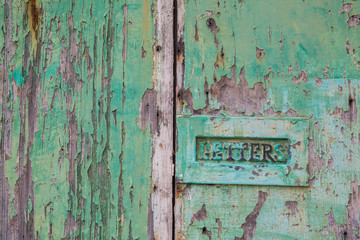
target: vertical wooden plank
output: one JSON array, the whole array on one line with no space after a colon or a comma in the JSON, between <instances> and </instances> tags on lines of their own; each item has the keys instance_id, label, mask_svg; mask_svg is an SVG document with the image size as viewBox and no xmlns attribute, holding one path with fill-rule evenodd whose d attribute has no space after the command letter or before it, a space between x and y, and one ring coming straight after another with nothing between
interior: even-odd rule
<instances>
[{"instance_id":1,"label":"vertical wooden plank","mask_svg":"<svg viewBox=\"0 0 360 240\"><path fill-rule=\"evenodd\" d=\"M201 115L208 116L211 122L217 122L211 119L242 118L262 117L275 119L301 117L310 118L310 126L308 166L304 168L310 176L308 187L295 187L256 185L252 186L231 184L208 185L204 184L176 184L176 239L358 239L360 211L359 174L360 170L359 157L360 149L359 122L359 89L360 57L359 53L360 39L359 23L360 5L356 2L347 2L316 0L312 1L256 0L237 0L185 1L179 0L177 59L177 116L190 118ZM222 165L241 173L237 162ZM205 124L199 123L191 128L204 128ZM249 172L257 177L260 171ZM293 172L299 170L295 167L288 170ZM187 130L177 128L178 132ZM233 136L242 137L240 133Z\"/></svg>"},{"instance_id":2,"label":"vertical wooden plank","mask_svg":"<svg viewBox=\"0 0 360 240\"><path fill-rule=\"evenodd\" d=\"M0 99L1 103L0 178L0 239L144 239L149 238L172 239L172 133L173 63L172 16L172 2L149 0L62 1L58 0L8 0L0 2L0 27L4 34L0 34Z\"/></svg>"},{"instance_id":3,"label":"vertical wooden plank","mask_svg":"<svg viewBox=\"0 0 360 240\"><path fill-rule=\"evenodd\" d=\"M173 197L172 182L174 169L173 164L173 91L174 84L173 67L173 53L174 49L173 42L173 2L166 0L157 0L157 7L158 17L155 24L156 28L154 51L154 89L156 92L156 111L150 114L156 114L158 132L152 135L152 149L153 153L152 160L152 181L151 204L151 211L149 214L149 219L152 215L153 221L152 229L149 229L148 235L148 239L172 239L173 215Z\"/></svg>"},{"instance_id":4,"label":"vertical wooden plank","mask_svg":"<svg viewBox=\"0 0 360 240\"><path fill-rule=\"evenodd\" d=\"M5 239L9 235L10 231L9 227L10 225L8 217L9 213L9 202L11 193L9 183L5 179L5 162L11 151L11 123L9 120L12 116L11 108L6 103L11 93L11 87L8 80L8 73L4 70L9 67L9 63L14 54L13 51L6 51L10 46L12 42L11 30L12 26L12 17L9 9L11 5L11 1L5 1L0 4L0 8L4 9L0 13L0 18L4 22L3 27L3 31L7 34L0 34L0 46L2 46L0 58L0 67L1 95L0 99L1 109L0 107L1 115L1 122L0 161L0 238Z\"/></svg>"},{"instance_id":5,"label":"vertical wooden plank","mask_svg":"<svg viewBox=\"0 0 360 240\"><path fill-rule=\"evenodd\" d=\"M185 22L185 4L184 0L176 0L177 11L176 42L176 52L175 50L176 58L176 94L175 98L176 104L176 114L180 113L180 106L182 106L182 102L179 90L184 88L184 81L185 55L184 32ZM175 204L174 208L175 234L175 239L178 240L183 239L183 232L184 228L183 223L184 221L182 212L184 211L183 206L184 208L182 196L184 189L187 186L180 183L175 183ZM175 140L176 145L178 140ZM177 145L176 147L175 151L177 151Z\"/></svg>"}]
</instances>

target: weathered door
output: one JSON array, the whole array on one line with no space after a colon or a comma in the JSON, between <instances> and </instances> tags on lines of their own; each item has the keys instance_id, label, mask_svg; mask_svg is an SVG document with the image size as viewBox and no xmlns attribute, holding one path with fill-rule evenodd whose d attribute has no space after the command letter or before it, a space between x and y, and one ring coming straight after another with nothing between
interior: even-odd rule
<instances>
[{"instance_id":1,"label":"weathered door","mask_svg":"<svg viewBox=\"0 0 360 240\"><path fill-rule=\"evenodd\" d=\"M175 217L176 239L360 239L360 191L358 179L360 174L359 130L360 60L360 3L353 1L252 0L186 1L178 0L177 5L178 16L177 55L177 81L176 96L177 110L176 199Z\"/></svg>"},{"instance_id":2,"label":"weathered door","mask_svg":"<svg viewBox=\"0 0 360 240\"><path fill-rule=\"evenodd\" d=\"M360 173L359 132L360 5L357 1L245 0L216 1L182 0L107 1L5 0L0 2L0 75L1 127L0 138L0 239L171 239L174 225L176 239L359 239L360 196L358 178ZM175 146L176 161L175 190L173 194L173 146ZM175 52L173 28L177 30ZM173 70L176 74L176 90L174 86ZM173 216L173 197L175 201L175 220ZM174 105L176 109L176 123L173 117Z\"/></svg>"},{"instance_id":3,"label":"weathered door","mask_svg":"<svg viewBox=\"0 0 360 240\"><path fill-rule=\"evenodd\" d=\"M0 5L0 77L1 129L0 154L0 240L39 239L172 239L172 134L173 64L172 3L165 0L128 0L124 1L110 0L1 0Z\"/></svg>"}]
</instances>

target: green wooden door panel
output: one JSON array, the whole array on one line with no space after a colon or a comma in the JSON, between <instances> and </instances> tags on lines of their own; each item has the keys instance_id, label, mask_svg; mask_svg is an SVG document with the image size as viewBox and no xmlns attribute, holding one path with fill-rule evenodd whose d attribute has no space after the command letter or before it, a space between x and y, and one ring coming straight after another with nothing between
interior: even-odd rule
<instances>
[{"instance_id":1,"label":"green wooden door panel","mask_svg":"<svg viewBox=\"0 0 360 240\"><path fill-rule=\"evenodd\" d=\"M156 114L141 115L147 109L156 109L156 96L161 96L161 91L153 90L160 80L154 70L155 56L163 53L154 53L155 45L161 44L163 32L159 31L155 34L155 29L160 26L157 6L164 1L142 1L130 0L122 1L84 0L78 1L42 0L0 0L0 50L1 107L0 214L0 239L144 239L154 237L151 198L151 162L153 151L152 142L161 127L161 120L157 120L160 127L155 128L154 121L150 116ZM141 104L147 106L140 109Z\"/></svg>"},{"instance_id":2,"label":"green wooden door panel","mask_svg":"<svg viewBox=\"0 0 360 240\"><path fill-rule=\"evenodd\" d=\"M172 164L172 83L172 43L172 1L115 1L5 0L0 2L0 88L1 116L0 149L0 239L169 239L172 234L171 190ZM309 119L309 137L304 139L309 158L306 167L299 166L309 180L304 186L260 186L218 184L193 184L198 179L210 174L207 170L191 172L183 184L178 174L175 196L175 227L177 239L360 239L360 192L358 180L360 169L359 131L360 5L357 1L243 0L217 1L177 0L178 26L176 60L177 85L176 114L180 119L202 118L209 119L246 119L271 118L277 119L292 118ZM188 135L178 120L176 147L181 167L182 146L190 147L193 155L205 139L218 144L237 144L244 140L254 143L260 139L266 144L286 143L288 137L227 135L224 129L216 134L188 136L202 130L206 124L192 124ZM294 140L290 139L290 148L303 148Z\"/></svg>"},{"instance_id":3,"label":"green wooden door panel","mask_svg":"<svg viewBox=\"0 0 360 240\"><path fill-rule=\"evenodd\" d=\"M287 1L243 0L211 1L179 0L177 68L177 113L178 117L177 140L177 156L182 156L182 146L189 141L186 128L182 127L182 117L206 116L212 119L242 117L256 118L261 117L271 118L300 117L308 118L310 123L309 140L309 162L305 169L310 176L309 187L261 186L229 185L224 184L208 185L176 183L176 239L359 239L360 208L359 179L360 167L359 131L360 53L360 31L359 24L360 4L355 1ZM202 175L212 176L205 169L188 176L188 183ZM204 131L206 124L196 123L189 128L199 132ZM181 166L177 166L179 174Z\"/></svg>"}]
</instances>

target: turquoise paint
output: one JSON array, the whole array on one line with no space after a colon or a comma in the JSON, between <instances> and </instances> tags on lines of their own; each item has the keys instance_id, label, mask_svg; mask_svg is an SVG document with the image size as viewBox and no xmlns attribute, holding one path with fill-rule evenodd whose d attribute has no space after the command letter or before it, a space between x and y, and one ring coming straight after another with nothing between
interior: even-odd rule
<instances>
[{"instance_id":1,"label":"turquoise paint","mask_svg":"<svg viewBox=\"0 0 360 240\"><path fill-rule=\"evenodd\" d=\"M151 135L149 129L142 131L136 124L141 98L146 90L153 87L152 75L154 34L156 14L152 15L152 1L40 1L13 1L0 2L0 19L7 19L0 22L4 33L0 37L0 47L7 50L0 55L0 76L4 76L1 81L2 107L1 140L5 143L6 161L2 158L4 176L1 180L3 198L6 209L0 211L7 216L1 224L14 231L6 233L9 238L17 239L22 234L32 239L106 239L147 238L148 204L151 187ZM25 192L23 201L20 189ZM142 57L142 48L147 52ZM127 8L127 19L123 13ZM28 185L20 185L26 180Z\"/></svg>"},{"instance_id":2,"label":"turquoise paint","mask_svg":"<svg viewBox=\"0 0 360 240\"><path fill-rule=\"evenodd\" d=\"M178 114L178 126L182 126L182 115L187 117L210 116L215 118L224 117L305 117L310 119L309 164L306 169L310 176L309 187L290 187L264 186L179 184L180 191L177 200L183 219L178 239L208 239L211 232L211 239L243 239L251 233L254 239L332 239L357 238L360 214L358 210L360 165L358 161L360 155L359 142L359 58L360 34L359 27L351 27L348 23L349 17L360 13L358 2L349 1L353 6L350 12L338 13L344 3L336 1L258 1L185 1L184 45L184 79L178 79L184 87L180 89ZM178 140L180 148L187 141L186 128L178 128ZM216 45L214 33L205 22L213 18L217 27L216 36L218 46ZM205 204L207 213L206 218L192 222ZM196 179L198 175L212 175L203 170L187 178ZM259 60L256 48L264 49L266 55ZM195 124L189 128L203 130L204 124ZM267 193L267 197L259 201L260 192ZM255 216L255 222L251 222L249 216ZM182 156L182 150L178 150L177 156Z\"/></svg>"},{"instance_id":3,"label":"turquoise paint","mask_svg":"<svg viewBox=\"0 0 360 240\"><path fill-rule=\"evenodd\" d=\"M255 118L244 117L236 118L232 117L228 118L221 117L217 118L213 118L204 116L198 116L194 117L180 117L177 119L178 137L179 139L176 163L176 176L179 183L214 184L266 185L293 186L308 186L309 182L309 176L306 170L309 160L308 146L309 130L309 122L307 119L293 118ZM288 139L290 155L288 162L283 164L276 164L269 162L255 162L251 163L236 162L232 163L220 162L199 162L196 156L196 137L212 138L210 137L226 137L238 139L245 138L249 138L261 142L261 138L270 139Z\"/></svg>"}]
</instances>

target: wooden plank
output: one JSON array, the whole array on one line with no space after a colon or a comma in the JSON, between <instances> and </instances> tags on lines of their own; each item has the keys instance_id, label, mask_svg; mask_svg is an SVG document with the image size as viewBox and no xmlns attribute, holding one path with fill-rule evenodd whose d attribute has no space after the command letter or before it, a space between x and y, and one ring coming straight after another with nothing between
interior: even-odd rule
<instances>
[{"instance_id":1,"label":"wooden plank","mask_svg":"<svg viewBox=\"0 0 360 240\"><path fill-rule=\"evenodd\" d=\"M0 44L1 48L0 63L1 138L0 143L0 239L127 239L172 239L172 153L173 127L172 123L173 67L172 2L151 0L101 1L5 0L0 3L0 27L4 34L0 34Z\"/></svg>"},{"instance_id":2,"label":"wooden plank","mask_svg":"<svg viewBox=\"0 0 360 240\"><path fill-rule=\"evenodd\" d=\"M151 114L157 114L157 120L158 132L152 135L152 180L151 203L152 212L148 214L153 215L153 229L148 232L148 239L162 239L166 240L172 238L173 218L173 189L172 185L174 168L173 163L173 89L174 85L173 64L173 54L174 50L173 41L173 2L166 0L159 0L157 3L158 18L155 24L156 28L155 32L157 33L154 48L154 73L153 77L154 85L154 89L157 93L154 99L156 102L156 111Z\"/></svg>"},{"instance_id":3,"label":"wooden plank","mask_svg":"<svg viewBox=\"0 0 360 240\"><path fill-rule=\"evenodd\" d=\"M176 94L175 98L176 104L176 114L178 114L183 103L179 90L184 88L185 47L184 41L185 13L185 0L176 0L177 15L176 28L177 33L176 38L176 44L175 48L176 60L175 64L176 68ZM184 238L183 232L184 230L184 222L183 213L184 209L183 200L183 192L186 188L187 184L175 183L175 192L174 196L175 198L174 215L175 227L174 231L175 239L179 240ZM176 139L175 141L176 145L174 151L177 152L178 148L178 143ZM177 140L178 135L176 130L175 132L176 136L175 137Z\"/></svg>"},{"instance_id":4,"label":"wooden plank","mask_svg":"<svg viewBox=\"0 0 360 240\"><path fill-rule=\"evenodd\" d=\"M192 118L207 118L206 122L191 122L186 126L177 124L178 140L190 153L185 155L185 150L177 150L177 156L184 154L182 161L193 161L188 158L195 154L195 149L188 143L195 144L196 137L211 140L211 136L220 138L225 136L239 140L244 132L249 131L247 125L258 117L280 119L298 117L310 119L310 134L308 142L295 137L291 147L300 149L306 146L309 150L307 167L290 166L291 158L286 166L288 172L278 173L282 179L303 169L310 175L308 186L295 187L279 186L255 186L221 184L176 184L176 239L358 239L360 212L359 162L360 150L359 122L360 60L359 50L360 43L359 18L360 6L358 2L346 2L318 0L311 1L255 0L184 1L178 0L177 98L177 118L190 122ZM199 183L211 183L211 177L219 175L223 172L234 174L242 166L238 161L232 165L222 164L217 168L218 160L211 162L198 161L193 165L183 166L191 174L184 180L178 171L179 181L194 183L200 176L204 178ZM257 168L243 175L256 184L256 180L265 170ZM254 132L267 132L275 125L253 127ZM245 122L238 125L225 119L243 118ZM195 166L204 164L202 170L194 171ZM212 152L214 157L219 148L214 147ZM201 136L194 136L197 129ZM261 138L261 133L255 137Z\"/></svg>"}]
</instances>

